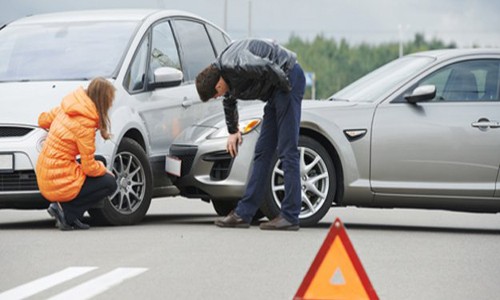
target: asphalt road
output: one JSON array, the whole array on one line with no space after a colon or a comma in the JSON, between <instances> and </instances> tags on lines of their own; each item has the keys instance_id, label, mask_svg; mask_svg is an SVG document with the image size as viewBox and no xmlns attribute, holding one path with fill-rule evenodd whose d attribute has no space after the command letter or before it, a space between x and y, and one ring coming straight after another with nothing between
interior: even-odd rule
<instances>
[{"instance_id":1,"label":"asphalt road","mask_svg":"<svg viewBox=\"0 0 500 300\"><path fill-rule=\"evenodd\" d=\"M318 226L294 232L266 232L253 225L250 229L219 229L212 222L217 218L211 206L198 200L177 197L154 200L146 219L140 225L125 227L92 227L89 231L61 232L54 228L54 222L45 211L28 211L0 210L0 299L137 299L292 299L325 238L331 223L338 216L345 225L348 235L380 299L498 299L500 292L500 216L491 214L475 214L417 210L392 210L345 208L332 210Z\"/></svg>"}]
</instances>

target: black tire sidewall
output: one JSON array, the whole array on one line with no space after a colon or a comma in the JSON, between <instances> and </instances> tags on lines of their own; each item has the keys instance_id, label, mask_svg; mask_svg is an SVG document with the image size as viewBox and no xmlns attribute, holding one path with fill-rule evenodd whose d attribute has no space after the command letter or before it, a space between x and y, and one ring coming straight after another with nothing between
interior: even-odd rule
<instances>
[{"instance_id":1,"label":"black tire sidewall","mask_svg":"<svg viewBox=\"0 0 500 300\"><path fill-rule=\"evenodd\" d=\"M229 214L230 212L236 208L238 200L214 200L212 199L211 201L214 208L218 216L225 216Z\"/></svg>"},{"instance_id":2,"label":"black tire sidewall","mask_svg":"<svg viewBox=\"0 0 500 300\"><path fill-rule=\"evenodd\" d=\"M212 199L211 201L214 208L218 216L227 216L230 212L236 208L239 200L238 199L234 200L214 200ZM252 219L254 221L258 221L259 220L265 216L259 208L255 214Z\"/></svg>"}]
</instances>

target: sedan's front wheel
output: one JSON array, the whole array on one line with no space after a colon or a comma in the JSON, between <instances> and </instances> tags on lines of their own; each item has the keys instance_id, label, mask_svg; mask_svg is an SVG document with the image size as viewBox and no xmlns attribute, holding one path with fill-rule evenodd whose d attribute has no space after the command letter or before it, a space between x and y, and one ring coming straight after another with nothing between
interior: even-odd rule
<instances>
[{"instance_id":1,"label":"sedan's front wheel","mask_svg":"<svg viewBox=\"0 0 500 300\"><path fill-rule=\"evenodd\" d=\"M326 150L318 141L306 136L301 136L299 140L300 166L301 188L301 209L299 217L301 226L311 226L317 224L324 216L328 211L332 204L336 191L336 171L332 159ZM285 193L284 184L284 174L280 160L275 156L271 165L273 166L271 170L265 187L266 191L266 195L261 209L266 216L270 219L274 218L280 213L281 203L283 201Z\"/></svg>"},{"instance_id":2,"label":"sedan's front wheel","mask_svg":"<svg viewBox=\"0 0 500 300\"><path fill-rule=\"evenodd\" d=\"M236 208L237 202L239 200L222 200L212 199L212 203L215 210L218 216L225 216L229 214L232 210Z\"/></svg>"},{"instance_id":3,"label":"sedan's front wheel","mask_svg":"<svg viewBox=\"0 0 500 300\"><path fill-rule=\"evenodd\" d=\"M152 173L146 153L140 145L132 139L124 138L121 142L113 162L113 172L117 181L118 188L113 195L105 199L103 208L89 210L91 215L97 222L112 225L130 225L138 223L142 220L149 208L152 196Z\"/></svg>"}]
</instances>

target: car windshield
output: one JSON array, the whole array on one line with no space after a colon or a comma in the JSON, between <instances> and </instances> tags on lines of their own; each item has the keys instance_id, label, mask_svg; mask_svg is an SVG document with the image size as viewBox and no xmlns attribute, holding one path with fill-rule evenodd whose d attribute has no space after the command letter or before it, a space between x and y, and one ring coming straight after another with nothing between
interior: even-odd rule
<instances>
[{"instance_id":1,"label":"car windshield","mask_svg":"<svg viewBox=\"0 0 500 300\"><path fill-rule=\"evenodd\" d=\"M10 25L0 30L0 81L28 81L89 79L97 76L112 77L120 62L137 26L137 22L125 22L85 22L18 25Z\"/></svg>"},{"instance_id":2,"label":"car windshield","mask_svg":"<svg viewBox=\"0 0 500 300\"><path fill-rule=\"evenodd\" d=\"M334 100L338 100L358 102L372 102L391 92L401 84L405 82L428 67L435 59L431 57L421 56L405 56L389 63L371 72L352 83L336 93L329 99Z\"/></svg>"}]
</instances>

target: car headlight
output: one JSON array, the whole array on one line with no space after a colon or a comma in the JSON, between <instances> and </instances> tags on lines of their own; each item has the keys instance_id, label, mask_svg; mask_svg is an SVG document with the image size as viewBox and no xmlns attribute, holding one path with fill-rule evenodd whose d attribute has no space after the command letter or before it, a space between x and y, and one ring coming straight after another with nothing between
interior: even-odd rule
<instances>
[{"instance_id":1,"label":"car headlight","mask_svg":"<svg viewBox=\"0 0 500 300\"><path fill-rule=\"evenodd\" d=\"M258 126L261 122L261 118L252 118L254 119L250 119L244 120L239 122L238 128L242 135L248 134L249 133L258 127ZM228 137L229 135L228 131L226 126L223 126L223 127L219 129L207 137L210 139L212 139Z\"/></svg>"}]
</instances>

